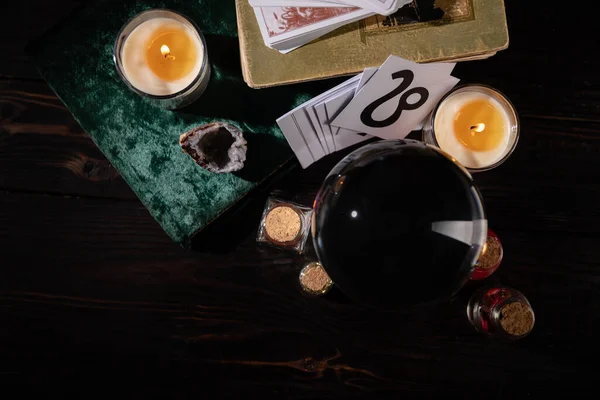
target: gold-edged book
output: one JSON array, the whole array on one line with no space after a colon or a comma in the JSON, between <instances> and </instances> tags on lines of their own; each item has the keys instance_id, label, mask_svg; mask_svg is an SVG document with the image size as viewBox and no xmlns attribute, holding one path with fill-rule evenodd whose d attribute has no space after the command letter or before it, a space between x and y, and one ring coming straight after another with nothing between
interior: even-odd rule
<instances>
[{"instance_id":1,"label":"gold-edged book","mask_svg":"<svg viewBox=\"0 0 600 400\"><path fill-rule=\"evenodd\" d=\"M282 54L265 45L254 13L247 0L236 0L237 16L243 78L250 87L260 88L328 78L359 73L369 67L379 66L391 54L418 62L451 61L462 61L486 58L509 46L504 0L416 0L389 17L377 15L343 27L317 40L287 54Z\"/></svg>"}]
</instances>

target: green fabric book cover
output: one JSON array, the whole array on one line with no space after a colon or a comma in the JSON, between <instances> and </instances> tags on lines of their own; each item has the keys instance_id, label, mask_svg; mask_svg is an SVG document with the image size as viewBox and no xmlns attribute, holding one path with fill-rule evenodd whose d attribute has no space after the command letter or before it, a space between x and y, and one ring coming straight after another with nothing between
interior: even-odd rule
<instances>
[{"instance_id":1,"label":"green fabric book cover","mask_svg":"<svg viewBox=\"0 0 600 400\"><path fill-rule=\"evenodd\" d=\"M81 9L42 38L33 47L40 73L126 181L173 241L187 246L194 235L239 200L294 156L274 120L311 97L308 86L254 90L244 84L240 64L234 0L177 0L145 1L105 1ZM182 110L172 111L156 108L128 88L118 75L113 60L113 46L120 28L134 15L152 8L166 8L182 13L195 21L206 37L209 61L212 66L212 77L206 91L198 101ZM241 129L248 143L246 167L236 173L224 174L211 173L198 166L179 146L179 135L194 127L216 121L230 122Z\"/></svg>"}]
</instances>

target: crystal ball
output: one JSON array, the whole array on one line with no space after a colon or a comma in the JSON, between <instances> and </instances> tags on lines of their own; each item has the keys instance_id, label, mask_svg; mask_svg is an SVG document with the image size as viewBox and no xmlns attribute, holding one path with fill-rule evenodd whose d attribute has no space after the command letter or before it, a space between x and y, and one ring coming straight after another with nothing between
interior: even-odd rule
<instances>
[{"instance_id":1,"label":"crystal ball","mask_svg":"<svg viewBox=\"0 0 600 400\"><path fill-rule=\"evenodd\" d=\"M351 153L335 166L325 180L316 197L312 225L313 241L319 260L338 288L350 298L360 303L385 308L391 308L427 302L450 296L460 289L470 276L486 239L487 225L482 199L468 171L439 149L411 140L388 140L367 145Z\"/></svg>"}]
</instances>

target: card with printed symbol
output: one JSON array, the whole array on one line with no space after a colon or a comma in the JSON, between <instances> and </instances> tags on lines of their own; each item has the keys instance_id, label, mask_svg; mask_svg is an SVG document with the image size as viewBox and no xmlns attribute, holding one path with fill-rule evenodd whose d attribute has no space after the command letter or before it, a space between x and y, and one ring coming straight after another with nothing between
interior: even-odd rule
<instances>
[{"instance_id":1,"label":"card with printed symbol","mask_svg":"<svg viewBox=\"0 0 600 400\"><path fill-rule=\"evenodd\" d=\"M420 125L425 117L440 99L460 81L451 76L454 64L430 64L422 65L392 56L379 68L370 68L301 105L277 120L284 134L304 168L328 154L362 142L377 136L388 139L401 139Z\"/></svg>"},{"instance_id":2,"label":"card with printed symbol","mask_svg":"<svg viewBox=\"0 0 600 400\"><path fill-rule=\"evenodd\" d=\"M387 139L402 139L416 126L422 121L444 94L457 84L459 80L450 76L455 64L450 63L419 64L394 56L390 56L358 94L331 123L332 126L348 129Z\"/></svg>"},{"instance_id":3,"label":"card with printed symbol","mask_svg":"<svg viewBox=\"0 0 600 400\"><path fill-rule=\"evenodd\" d=\"M356 90L356 91L355 97L358 92L359 92L372 77L377 70L379 68L368 68L363 72L361 80ZM423 126L424 126L425 120L428 117L424 117L426 118L411 130L414 131L418 131L422 130Z\"/></svg>"}]
</instances>

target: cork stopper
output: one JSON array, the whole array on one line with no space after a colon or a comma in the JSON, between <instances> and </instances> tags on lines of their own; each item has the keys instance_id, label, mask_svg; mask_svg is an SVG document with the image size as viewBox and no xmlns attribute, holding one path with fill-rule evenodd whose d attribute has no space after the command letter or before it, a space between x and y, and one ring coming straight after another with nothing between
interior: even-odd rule
<instances>
[{"instance_id":1,"label":"cork stopper","mask_svg":"<svg viewBox=\"0 0 600 400\"><path fill-rule=\"evenodd\" d=\"M502 248L500 243L498 239L493 236L489 235L488 236L481 255L478 260L477 267L484 269L488 269L496 266L502 256Z\"/></svg>"},{"instance_id":2,"label":"cork stopper","mask_svg":"<svg viewBox=\"0 0 600 400\"><path fill-rule=\"evenodd\" d=\"M501 242L497 235L492 230L488 229L486 241L483 246L481 253L476 263L470 278L472 280L479 280L487 278L495 272L499 267L503 258L503 247Z\"/></svg>"},{"instance_id":3,"label":"cork stopper","mask_svg":"<svg viewBox=\"0 0 600 400\"><path fill-rule=\"evenodd\" d=\"M533 329L534 323L534 315L532 309L527 305L521 302L515 302L504 305L501 309L500 314L500 325L505 332L513 336L522 336L528 333Z\"/></svg>"},{"instance_id":4,"label":"cork stopper","mask_svg":"<svg viewBox=\"0 0 600 400\"><path fill-rule=\"evenodd\" d=\"M285 206L277 206L268 212L265 221L265 231L269 238L276 242L283 243L290 242L296 239L302 228L302 224L300 216L297 211L291 207Z\"/></svg>"},{"instance_id":5,"label":"cork stopper","mask_svg":"<svg viewBox=\"0 0 600 400\"><path fill-rule=\"evenodd\" d=\"M333 284L333 282L321 264L317 262L311 262L303 268L300 274L300 284L304 290L310 293L319 295L327 293Z\"/></svg>"}]
</instances>

